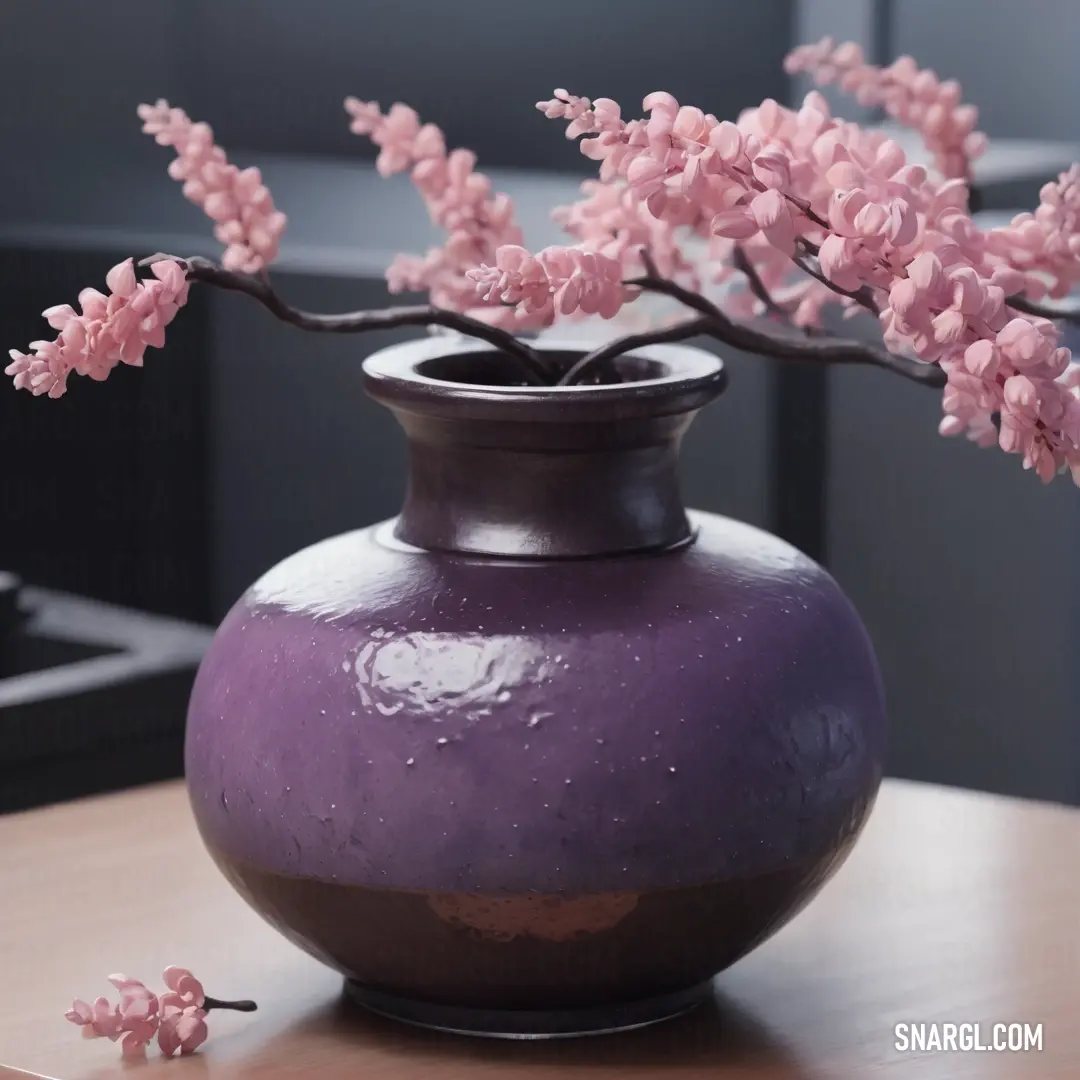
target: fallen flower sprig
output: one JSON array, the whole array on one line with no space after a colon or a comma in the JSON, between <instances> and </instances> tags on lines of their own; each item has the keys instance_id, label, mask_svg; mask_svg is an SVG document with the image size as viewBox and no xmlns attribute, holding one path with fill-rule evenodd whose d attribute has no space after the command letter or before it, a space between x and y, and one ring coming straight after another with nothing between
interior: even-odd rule
<instances>
[{"instance_id":1,"label":"fallen flower sprig","mask_svg":"<svg viewBox=\"0 0 1080 1080\"><path fill-rule=\"evenodd\" d=\"M206 1014L215 1008L245 1012L255 1011L257 1007L253 1000L226 1001L206 996L202 984L186 969L170 965L162 973L167 992L159 996L150 991L141 981L119 974L110 975L109 980L120 993L119 1005L99 996L92 1004L77 998L65 1016L67 1020L81 1027L84 1039L103 1038L121 1042L123 1057L129 1060L145 1060L147 1046L156 1038L161 1052L168 1057L193 1053L207 1038Z\"/></svg>"}]
</instances>

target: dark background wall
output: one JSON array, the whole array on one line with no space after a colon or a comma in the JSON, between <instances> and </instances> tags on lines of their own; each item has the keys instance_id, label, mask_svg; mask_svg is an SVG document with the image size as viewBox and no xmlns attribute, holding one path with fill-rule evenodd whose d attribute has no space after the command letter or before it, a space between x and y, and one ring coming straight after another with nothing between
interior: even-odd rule
<instances>
[{"instance_id":1,"label":"dark background wall","mask_svg":"<svg viewBox=\"0 0 1080 1080\"><path fill-rule=\"evenodd\" d=\"M29 168L39 152L63 147L66 157L144 154L132 109L138 101L167 97L213 125L224 143L234 150L371 156L363 141L349 135L341 104L347 93L385 103L407 98L421 113L444 126L452 142L473 147L487 165L579 169L580 160L560 131L532 108L558 85L580 94L615 97L630 109L660 86L687 100L708 101L717 115L728 115L769 95L784 97L787 85L779 64L791 41L793 13L789 0L764 3L628 0L548 0L541 9L513 0L397 0L393 4L362 0L111 0L100 6L77 0L12 0L0 6L0 82L6 101L0 137Z\"/></svg>"},{"instance_id":2,"label":"dark background wall","mask_svg":"<svg viewBox=\"0 0 1080 1080\"><path fill-rule=\"evenodd\" d=\"M340 117L340 102L347 93L388 104L402 98L444 127L452 144L471 146L486 164L532 168L579 168L579 160L558 128L532 109L535 101L549 98L555 85L589 97L608 96L634 109L645 94L663 87L685 101L706 101L721 116L787 89L779 66L791 36L792 4L785 0L760 3L628 0L547 0L541 7L515 0L399 0L395 3L342 3L338 0L198 0L188 4L193 61L192 107L215 119L223 137L238 146L270 151L356 155L357 146Z\"/></svg>"}]
</instances>

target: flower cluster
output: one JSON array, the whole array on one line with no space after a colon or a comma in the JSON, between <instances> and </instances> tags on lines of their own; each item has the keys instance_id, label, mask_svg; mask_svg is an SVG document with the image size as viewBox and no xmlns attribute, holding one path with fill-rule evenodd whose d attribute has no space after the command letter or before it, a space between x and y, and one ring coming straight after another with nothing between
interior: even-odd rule
<instances>
[{"instance_id":1,"label":"flower cluster","mask_svg":"<svg viewBox=\"0 0 1080 1080\"><path fill-rule=\"evenodd\" d=\"M821 93L811 92L796 112L770 100L727 123L660 92L642 102L647 117L627 121L610 98L594 102L561 90L537 107L547 116L569 121L567 136L582 136L581 152L601 164L601 189L561 212L581 241L574 247L548 249L534 257L516 245L471 275L483 294L538 311L545 282L554 294L565 280L543 272L547 264L576 267L573 295L554 310L565 313L575 297L604 295L604 311L613 313L636 293L612 288L611 258L621 259L660 238L677 270L686 260L677 235L703 236L726 265L718 278L731 277L736 252L775 301L774 308L799 326L814 326L829 301L869 310L879 318L889 350L941 366L948 379L941 432L965 432L982 446L995 441L1045 480L1066 466L1080 479L1080 436L1075 373L1053 323L1010 309L1009 297L1040 295L1042 277L1050 277L1058 289L1080 277L1079 241L1073 242L1078 172L1045 189L1039 212L990 235L976 227L967 210L967 184L960 179L935 180L883 133L836 120ZM816 46L819 64L846 70L846 85L866 87L868 76L856 52ZM881 85L898 81L928 101L932 91L950 101L960 89L912 74L901 63ZM794 289L784 287L795 267L812 274ZM964 111L949 130L969 129L974 118ZM792 64L809 65L813 57L803 51ZM650 229L639 223L645 214L658 224ZM888 98L900 111L902 94Z\"/></svg>"},{"instance_id":2,"label":"flower cluster","mask_svg":"<svg viewBox=\"0 0 1080 1080\"><path fill-rule=\"evenodd\" d=\"M380 150L375 165L384 178L407 171L424 200L433 223L449 233L444 246L431 248L424 256L399 255L386 271L390 292L429 292L432 304L466 312L485 321L526 329L530 322L523 312L494 303L481 306L467 271L493 259L499 246L520 244L523 236L515 220L512 201L506 194L493 192L490 179L476 170L476 156L470 151L458 148L448 152L443 132L432 123L422 124L414 109L397 102L384 114L377 103L348 98L345 103L352 133L368 137Z\"/></svg>"},{"instance_id":3,"label":"flower cluster","mask_svg":"<svg viewBox=\"0 0 1080 1080\"><path fill-rule=\"evenodd\" d=\"M173 147L177 156L169 165L169 176L183 183L184 195L203 210L215 222L214 235L226 248L222 261L224 268L257 274L278 256L280 240L287 223L286 215L276 209L270 192L263 182L259 169L252 167L242 170L228 162L225 151L215 144L212 129L206 123L194 123L182 109L170 107L167 101L159 100L155 105L141 104L138 109L145 133L153 135L158 144Z\"/></svg>"},{"instance_id":4,"label":"flower cluster","mask_svg":"<svg viewBox=\"0 0 1080 1080\"><path fill-rule=\"evenodd\" d=\"M14 352L6 373L35 394L61 395L71 371L103 379L118 362L138 364L186 299L189 279L246 292L284 320L309 329L337 331L399 325L441 325L487 340L522 363L535 382L552 375L514 334L580 316L614 317L646 290L683 300L701 316L674 334L705 330L720 340L784 357L828 359L829 349L737 326L730 317L768 316L809 333L821 330L827 306L877 318L886 350L847 342L847 354L944 388L941 430L1016 454L1044 480L1068 468L1080 484L1080 377L1042 298L1060 299L1080 282L1080 165L1044 187L1038 209L985 232L970 214L971 161L985 148L974 107L962 103L961 87L903 58L883 69L866 63L858 46L824 41L796 49L785 62L788 72L808 72L821 84L835 83L922 134L938 171L913 162L886 132L843 121L816 89L794 110L769 99L728 122L658 91L644 98L642 117L626 119L614 99L578 97L561 88L536 107L547 117L567 122L566 133L598 167L598 178L584 183L580 200L554 211L569 243L529 252L507 195L495 192L467 149L448 150L443 132L406 105L345 100L352 131L378 146L377 170L383 177L407 172L447 240L422 256L398 256L386 273L391 292L427 291L431 305L325 317L294 309L273 291L267 273L285 223L255 169L239 171L214 144L211 129L164 102L139 108L146 130L178 153L169 171L216 223L215 234L227 245L222 268L200 259L154 261L153 280L137 281L130 260L109 272L110 295L84 290L80 313L64 305L44 313L60 336L31 344L31 354Z\"/></svg>"},{"instance_id":5,"label":"flower cluster","mask_svg":"<svg viewBox=\"0 0 1080 1080\"><path fill-rule=\"evenodd\" d=\"M985 152L987 137L974 129L979 119L977 107L961 102L961 86L954 80L941 81L932 70L919 68L911 57L904 55L885 68L866 63L860 46L852 42L835 45L831 38L824 38L819 42L798 47L785 60L785 70L790 74L805 72L813 76L818 85L836 83L865 106L882 107L889 116L904 126L919 132L933 156L934 164L943 177L971 180L971 161Z\"/></svg>"},{"instance_id":6,"label":"flower cluster","mask_svg":"<svg viewBox=\"0 0 1080 1080\"><path fill-rule=\"evenodd\" d=\"M65 1018L81 1027L84 1039L104 1037L120 1042L125 1059L143 1060L148 1045L156 1038L160 1049L165 1056L192 1054L207 1038L207 1000L200 982L186 969L170 966L162 974L168 991L158 997L141 982L122 975L112 975L108 979L120 994L119 1005L99 996L92 1004L77 998Z\"/></svg>"},{"instance_id":7,"label":"flower cluster","mask_svg":"<svg viewBox=\"0 0 1080 1080\"><path fill-rule=\"evenodd\" d=\"M103 381L118 363L142 367L144 351L149 346L160 348L164 343L164 331L189 296L185 268L173 260L165 259L152 263L152 279L138 280L131 258L113 267L106 276L109 296L89 287L79 294L80 313L68 305L51 306L42 315L59 334L53 341L32 341L29 354L10 349L11 362L4 372L14 378L15 387L55 398L65 394L68 375L75 373Z\"/></svg>"},{"instance_id":8,"label":"flower cluster","mask_svg":"<svg viewBox=\"0 0 1080 1080\"><path fill-rule=\"evenodd\" d=\"M546 325L553 321L556 314L566 315L579 311L583 314L611 318L636 291L622 283L623 267L620 261L609 256L581 249L552 246L533 255L520 246L504 245L497 250L495 265L469 271L468 275L484 300L517 307L531 320Z\"/></svg>"},{"instance_id":9,"label":"flower cluster","mask_svg":"<svg viewBox=\"0 0 1080 1080\"><path fill-rule=\"evenodd\" d=\"M1044 185L1040 193L1040 206L1032 213L1024 213L1015 217L1008 226L992 230L988 237L988 248L1009 264L1027 272L1025 294L1033 300L1046 295L1059 299L1066 296L1080 281L1080 163L1058 176L1058 180Z\"/></svg>"}]
</instances>

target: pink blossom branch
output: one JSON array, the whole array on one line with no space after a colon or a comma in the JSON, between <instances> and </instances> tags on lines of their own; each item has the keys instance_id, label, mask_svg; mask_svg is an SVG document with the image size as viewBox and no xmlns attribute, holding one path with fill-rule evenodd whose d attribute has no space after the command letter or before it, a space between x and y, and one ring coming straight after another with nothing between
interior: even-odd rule
<instances>
[{"instance_id":1,"label":"pink blossom branch","mask_svg":"<svg viewBox=\"0 0 1080 1080\"><path fill-rule=\"evenodd\" d=\"M147 1048L155 1038L163 1055L168 1057L193 1054L208 1038L206 1015L214 1008L247 1012L257 1011L256 1003L248 1000L231 1002L206 996L202 984L187 969L171 966L162 973L167 992L158 995L140 981L117 973L108 979L119 992L120 1004L114 1004L100 996L92 1003L77 998L65 1016L68 1021L80 1027L84 1038L106 1038L120 1043L124 1060L145 1062Z\"/></svg>"},{"instance_id":2,"label":"pink blossom branch","mask_svg":"<svg viewBox=\"0 0 1080 1080\"><path fill-rule=\"evenodd\" d=\"M462 147L448 151L443 131L433 123L422 123L416 111L399 101L384 114L378 103L350 97L344 101L352 133L369 138L380 149L375 168L384 178L407 171L423 200L432 222L447 232L445 243L431 248L422 256L399 254L385 272L389 292L426 292L432 306L469 312L487 322L497 322L508 329L529 330L546 324L544 312L524 312L492 303L483 311L475 311L482 305L465 273L479 264L492 260L498 247L520 243L523 235L516 221L513 202L507 194L493 191L491 179L476 169L476 155Z\"/></svg>"},{"instance_id":3,"label":"pink blossom branch","mask_svg":"<svg viewBox=\"0 0 1080 1080\"><path fill-rule=\"evenodd\" d=\"M737 322L705 298L688 290L669 280L646 276L629 280L625 284L647 291L667 295L698 311L704 318L682 326L698 325L701 332L741 350L782 360L845 364L871 365L884 368L920 384L940 389L946 384L946 374L940 367L893 354L883 347L847 339L824 336L807 339ZM602 359L608 359L624 350L612 351L620 342L612 342ZM586 367L584 358L575 365L579 376ZM635 347L650 343L639 341Z\"/></svg>"},{"instance_id":4,"label":"pink blossom branch","mask_svg":"<svg viewBox=\"0 0 1080 1080\"><path fill-rule=\"evenodd\" d=\"M901 57L887 68L866 64L861 47L852 41L835 46L832 39L824 38L820 42L799 46L785 59L785 70L790 74L806 71L820 85L836 83L864 106L881 106L891 118L921 135L940 172L947 178L971 179L971 160L985 152L986 136L975 130L979 112L974 106L961 103L962 87L954 80L940 81L934 71L919 68L911 57Z\"/></svg>"},{"instance_id":5,"label":"pink blossom branch","mask_svg":"<svg viewBox=\"0 0 1080 1080\"><path fill-rule=\"evenodd\" d=\"M142 265L151 265L162 260L173 260L186 268L187 279L246 294L259 302L280 320L306 331L328 333L352 333L409 326L440 326L486 341L519 361L524 375L535 385L548 385L551 381L551 372L538 354L508 332L480 321L466 314L425 305L395 307L338 314L308 313L289 304L261 277L225 269L212 261L199 256L183 259L160 253L142 261Z\"/></svg>"},{"instance_id":6,"label":"pink blossom branch","mask_svg":"<svg viewBox=\"0 0 1080 1080\"><path fill-rule=\"evenodd\" d=\"M198 206L215 222L214 235L226 248L221 263L228 269L251 273L262 272L277 256L281 237L287 224L286 216L278 211L257 167L242 170L228 162L225 151L214 143L213 131L207 123L194 123L182 109L172 107L163 98L153 105L143 104L138 107L144 133L152 135L158 144L172 147L178 156L169 165L169 176L183 183L184 196Z\"/></svg>"}]
</instances>

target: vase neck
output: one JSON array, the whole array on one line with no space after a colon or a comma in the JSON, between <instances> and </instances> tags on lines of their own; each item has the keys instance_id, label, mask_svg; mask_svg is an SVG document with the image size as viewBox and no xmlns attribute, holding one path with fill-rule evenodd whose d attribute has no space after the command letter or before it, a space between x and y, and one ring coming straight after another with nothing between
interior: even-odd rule
<instances>
[{"instance_id":1,"label":"vase neck","mask_svg":"<svg viewBox=\"0 0 1080 1080\"><path fill-rule=\"evenodd\" d=\"M406 543L428 550L534 558L584 557L664 549L683 543L691 534L677 478L679 442L691 418L684 416L630 426L648 430L605 430L605 424L555 430L552 425L507 430L505 425L443 421L398 414L408 436L408 480L404 503L395 534Z\"/></svg>"},{"instance_id":2,"label":"vase neck","mask_svg":"<svg viewBox=\"0 0 1080 1080\"><path fill-rule=\"evenodd\" d=\"M696 413L722 391L726 376L718 357L682 346L657 346L613 360L592 385L526 387L514 381L514 363L495 350L464 346L459 341L429 340L396 346L369 357L364 363L365 389L393 412L408 437L408 481L404 505L394 530L401 541L425 550L524 558L577 558L668 549L689 540L691 531L679 490L678 457L681 440ZM548 364L569 371L583 350L544 349Z\"/></svg>"}]
</instances>

